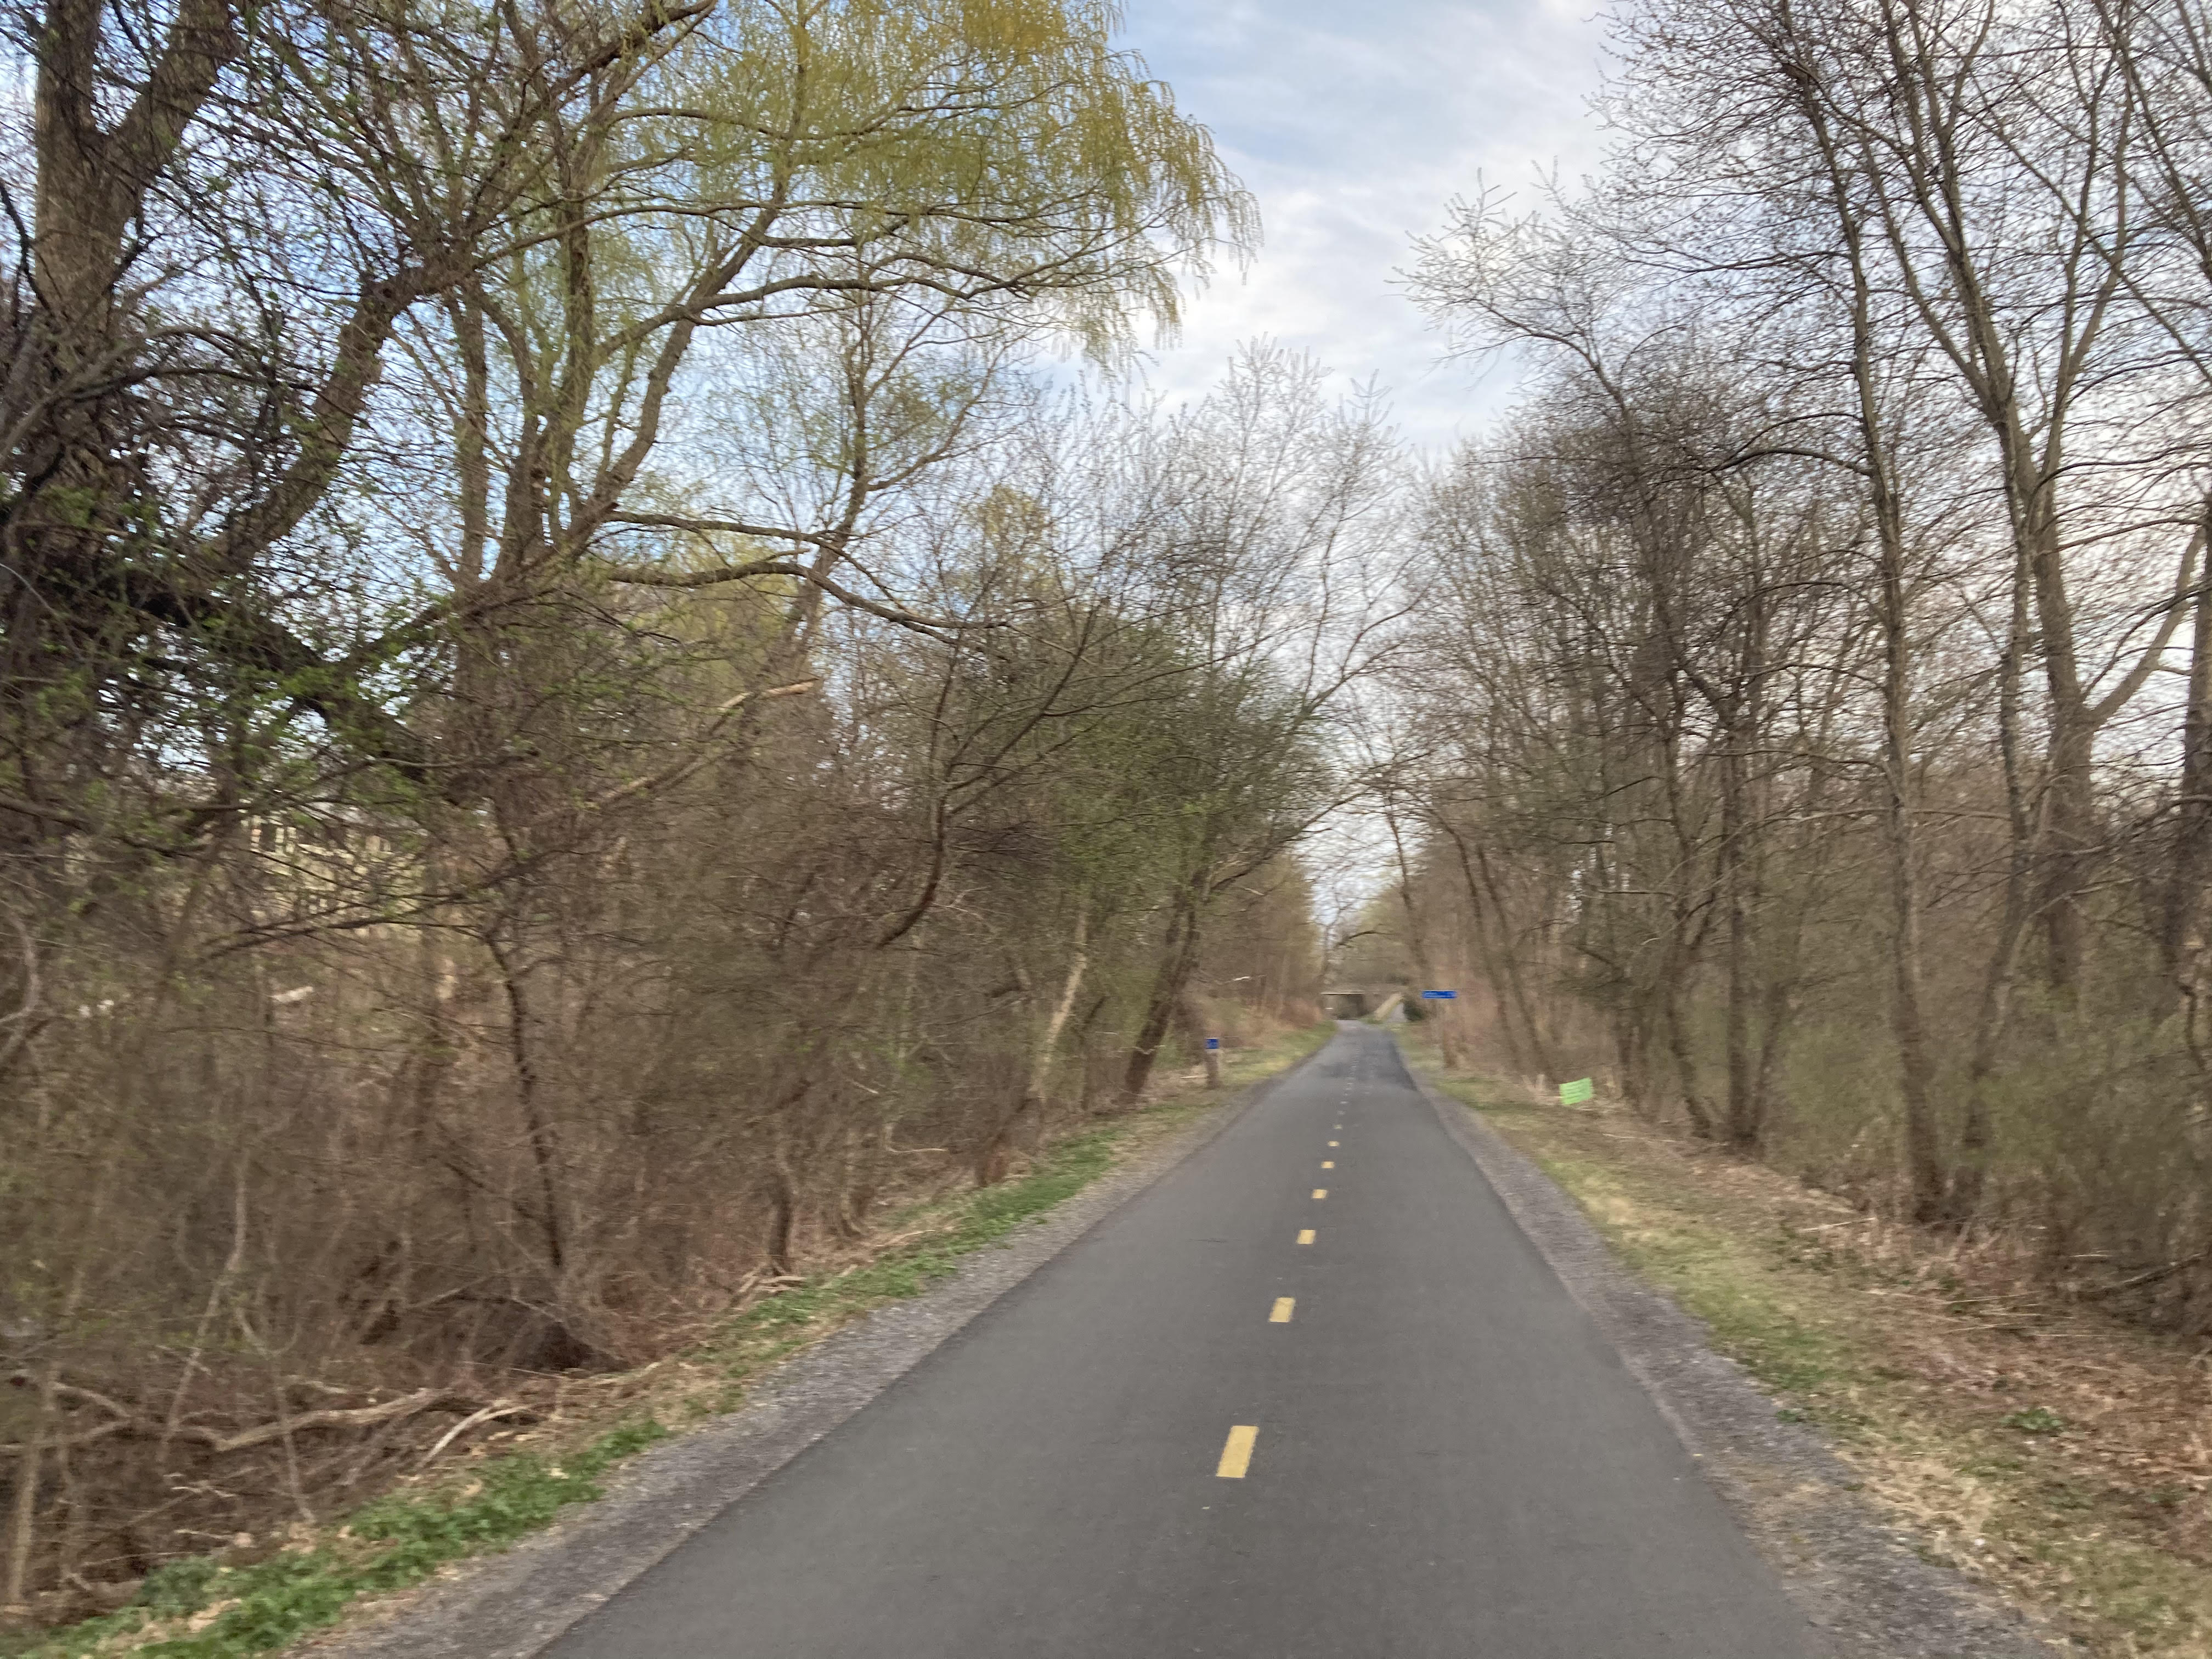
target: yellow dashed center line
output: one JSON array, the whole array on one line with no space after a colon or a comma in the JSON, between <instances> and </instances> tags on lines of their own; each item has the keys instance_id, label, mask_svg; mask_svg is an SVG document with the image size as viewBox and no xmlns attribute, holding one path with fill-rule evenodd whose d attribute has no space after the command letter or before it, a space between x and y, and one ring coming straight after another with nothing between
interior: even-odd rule
<instances>
[{"instance_id":1,"label":"yellow dashed center line","mask_svg":"<svg viewBox=\"0 0 2212 1659\"><path fill-rule=\"evenodd\" d=\"M1256 1425L1236 1425L1231 1429L1216 1470L1218 1478L1244 1479L1249 1466L1257 1432Z\"/></svg>"},{"instance_id":2,"label":"yellow dashed center line","mask_svg":"<svg viewBox=\"0 0 2212 1659\"><path fill-rule=\"evenodd\" d=\"M1319 1188L1313 1189L1312 1197L1315 1200L1325 1200L1328 1194L1328 1189Z\"/></svg>"},{"instance_id":3,"label":"yellow dashed center line","mask_svg":"<svg viewBox=\"0 0 2212 1659\"><path fill-rule=\"evenodd\" d=\"M1328 1144L1332 1148L1336 1148L1340 1144L1334 1140L1330 1140Z\"/></svg>"},{"instance_id":4,"label":"yellow dashed center line","mask_svg":"<svg viewBox=\"0 0 2212 1659\"><path fill-rule=\"evenodd\" d=\"M1300 1230L1296 1241L1298 1245L1310 1245L1315 1242L1316 1233L1314 1229Z\"/></svg>"},{"instance_id":5,"label":"yellow dashed center line","mask_svg":"<svg viewBox=\"0 0 2212 1659\"><path fill-rule=\"evenodd\" d=\"M1269 1322L1286 1323L1291 1321L1295 1299L1289 1297L1275 1298L1269 1317Z\"/></svg>"},{"instance_id":6,"label":"yellow dashed center line","mask_svg":"<svg viewBox=\"0 0 2212 1659\"><path fill-rule=\"evenodd\" d=\"M1323 1160L1320 1167L1324 1170L1333 1170L1334 1166L1334 1161Z\"/></svg>"}]
</instances>

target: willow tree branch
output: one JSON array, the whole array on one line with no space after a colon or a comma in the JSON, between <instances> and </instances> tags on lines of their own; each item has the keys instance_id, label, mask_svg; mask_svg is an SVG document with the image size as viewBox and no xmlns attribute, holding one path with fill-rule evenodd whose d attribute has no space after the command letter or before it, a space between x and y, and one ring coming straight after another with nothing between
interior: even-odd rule
<instances>
[{"instance_id":1,"label":"willow tree branch","mask_svg":"<svg viewBox=\"0 0 2212 1659\"><path fill-rule=\"evenodd\" d=\"M826 574L788 558L763 558L696 571L642 570L607 567L608 580L626 585L691 590L769 575L791 576L815 586L841 603L867 612L902 627L942 638L964 629L1006 625L1001 619L928 618L897 606L874 600L849 589ZM775 532L799 538L797 532Z\"/></svg>"},{"instance_id":2,"label":"willow tree branch","mask_svg":"<svg viewBox=\"0 0 2212 1659\"><path fill-rule=\"evenodd\" d=\"M816 678L765 690L744 691L718 705L712 725L698 741L701 751L653 774L630 781L586 802L583 810L594 812L604 811L626 799L669 788L695 775L714 758L714 751L707 747L742 707L753 700L796 696L811 690L821 683Z\"/></svg>"}]
</instances>

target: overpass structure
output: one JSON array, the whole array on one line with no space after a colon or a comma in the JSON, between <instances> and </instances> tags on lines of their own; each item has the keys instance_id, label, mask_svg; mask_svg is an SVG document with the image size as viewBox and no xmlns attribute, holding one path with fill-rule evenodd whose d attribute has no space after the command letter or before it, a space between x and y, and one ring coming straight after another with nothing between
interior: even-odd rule
<instances>
[{"instance_id":1,"label":"overpass structure","mask_svg":"<svg viewBox=\"0 0 2212 1659\"><path fill-rule=\"evenodd\" d=\"M1336 1018L1387 1018L1405 995L1404 988L1394 986L1352 986L1340 985L1323 989L1319 995L1324 1010Z\"/></svg>"}]
</instances>

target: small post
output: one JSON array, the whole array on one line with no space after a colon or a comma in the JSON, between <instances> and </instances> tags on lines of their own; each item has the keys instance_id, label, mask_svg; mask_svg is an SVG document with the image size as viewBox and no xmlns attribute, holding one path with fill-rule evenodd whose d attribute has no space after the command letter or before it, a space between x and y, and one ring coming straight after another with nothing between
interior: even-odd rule
<instances>
[{"instance_id":1,"label":"small post","mask_svg":"<svg viewBox=\"0 0 2212 1659\"><path fill-rule=\"evenodd\" d=\"M1204 1041L1204 1052L1206 1076L1206 1086L1210 1089L1218 1089L1221 1085L1221 1078L1219 1048L1221 1045L1219 1037L1209 1036Z\"/></svg>"}]
</instances>

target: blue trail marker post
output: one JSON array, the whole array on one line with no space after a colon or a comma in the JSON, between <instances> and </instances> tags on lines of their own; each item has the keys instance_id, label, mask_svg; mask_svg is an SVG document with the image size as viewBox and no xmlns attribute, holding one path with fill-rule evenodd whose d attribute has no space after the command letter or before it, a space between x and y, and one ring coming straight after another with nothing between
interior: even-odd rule
<instances>
[{"instance_id":1,"label":"blue trail marker post","mask_svg":"<svg viewBox=\"0 0 2212 1659\"><path fill-rule=\"evenodd\" d=\"M1204 1054L1207 1083L1208 1089L1217 1089L1221 1085L1220 1057L1221 1039L1210 1036L1204 1040Z\"/></svg>"}]
</instances>

